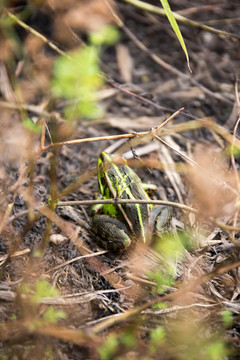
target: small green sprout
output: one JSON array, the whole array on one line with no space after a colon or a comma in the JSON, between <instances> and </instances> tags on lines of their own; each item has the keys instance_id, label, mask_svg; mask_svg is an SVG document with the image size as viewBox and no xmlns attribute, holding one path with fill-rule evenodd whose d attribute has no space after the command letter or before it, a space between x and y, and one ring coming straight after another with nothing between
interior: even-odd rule
<instances>
[{"instance_id":1,"label":"small green sprout","mask_svg":"<svg viewBox=\"0 0 240 360\"><path fill-rule=\"evenodd\" d=\"M48 346L45 350L44 352L44 356L43 360L54 360L55 358L53 354L53 351L52 347Z\"/></svg>"},{"instance_id":2,"label":"small green sprout","mask_svg":"<svg viewBox=\"0 0 240 360\"><path fill-rule=\"evenodd\" d=\"M89 35L89 39L90 43L97 46L104 45L110 46L115 44L115 43L119 41L120 35L120 34L117 28L111 25L106 25L101 29L95 32L93 32Z\"/></svg>"},{"instance_id":3,"label":"small green sprout","mask_svg":"<svg viewBox=\"0 0 240 360\"><path fill-rule=\"evenodd\" d=\"M226 328L228 328L232 326L233 322L233 315L231 311L227 309L226 309L221 312L221 314L223 323Z\"/></svg>"},{"instance_id":4,"label":"small green sprout","mask_svg":"<svg viewBox=\"0 0 240 360\"><path fill-rule=\"evenodd\" d=\"M93 46L86 46L85 48L81 48L78 50L69 54L71 60L63 56L58 58L55 63L53 69L52 92L55 97L62 97L68 100L75 100L75 102L65 108L65 114L68 119L71 120L75 118L75 116L82 116L88 118L96 118L103 115L103 111L96 105L96 94L97 92L103 84L103 79L100 75L99 60L99 50Z\"/></svg>"},{"instance_id":5,"label":"small green sprout","mask_svg":"<svg viewBox=\"0 0 240 360\"><path fill-rule=\"evenodd\" d=\"M122 335L120 340L123 345L129 348L132 348L136 346L137 342L137 337L135 333L131 331L125 331Z\"/></svg>"},{"instance_id":6,"label":"small green sprout","mask_svg":"<svg viewBox=\"0 0 240 360\"><path fill-rule=\"evenodd\" d=\"M230 156L234 156L235 158L239 158L240 154L240 149L237 147L231 144L229 146L228 144L225 150L226 154L230 157Z\"/></svg>"},{"instance_id":7,"label":"small green sprout","mask_svg":"<svg viewBox=\"0 0 240 360\"><path fill-rule=\"evenodd\" d=\"M57 310L52 306L51 306L47 308L47 309L43 314L43 318L47 323L54 324L58 322L58 320L66 318L66 314L62 311Z\"/></svg>"},{"instance_id":8,"label":"small green sprout","mask_svg":"<svg viewBox=\"0 0 240 360\"><path fill-rule=\"evenodd\" d=\"M34 293L32 296L32 301L36 303L40 302L42 298L46 297L57 297L58 295L58 290L50 285L48 281L40 279L41 280L36 280L36 282L34 288Z\"/></svg>"},{"instance_id":9,"label":"small green sprout","mask_svg":"<svg viewBox=\"0 0 240 360\"><path fill-rule=\"evenodd\" d=\"M42 129L42 126L33 122L33 120L29 118L24 118L23 121L23 125L24 127L32 132L36 133L40 133Z\"/></svg>"},{"instance_id":10,"label":"small green sprout","mask_svg":"<svg viewBox=\"0 0 240 360\"><path fill-rule=\"evenodd\" d=\"M42 253L41 252L40 250L36 250L35 252L34 250L33 257L38 258L40 258Z\"/></svg>"},{"instance_id":11,"label":"small green sprout","mask_svg":"<svg viewBox=\"0 0 240 360\"><path fill-rule=\"evenodd\" d=\"M155 291L159 294L160 293L165 292L168 287L173 285L174 281L174 278L172 274L165 272L167 273L162 273L164 272L160 269L156 270L158 271L148 271L147 274L148 278L156 282L156 287Z\"/></svg>"},{"instance_id":12,"label":"small green sprout","mask_svg":"<svg viewBox=\"0 0 240 360\"><path fill-rule=\"evenodd\" d=\"M159 302L155 304L152 306L152 309L166 309L167 308L167 304L163 302Z\"/></svg>"},{"instance_id":13,"label":"small green sprout","mask_svg":"<svg viewBox=\"0 0 240 360\"><path fill-rule=\"evenodd\" d=\"M227 350L226 352L226 347L224 343L224 342L219 340L208 345L206 349L205 350L206 359L211 360L223 360L226 356Z\"/></svg>"},{"instance_id":14,"label":"small green sprout","mask_svg":"<svg viewBox=\"0 0 240 360\"><path fill-rule=\"evenodd\" d=\"M150 335L150 339L149 348L151 354L154 354L157 350L160 344L161 345L165 340L165 335L166 337L165 330L162 326L158 326L158 327L151 331Z\"/></svg>"},{"instance_id":15,"label":"small green sprout","mask_svg":"<svg viewBox=\"0 0 240 360\"><path fill-rule=\"evenodd\" d=\"M97 350L102 360L110 360L114 358L113 356L117 349L118 345L118 341L115 335L109 335L106 339L105 344L100 347L97 348Z\"/></svg>"},{"instance_id":16,"label":"small green sprout","mask_svg":"<svg viewBox=\"0 0 240 360\"><path fill-rule=\"evenodd\" d=\"M47 307L45 311L42 313L41 317L35 317L35 314L38 310L41 305L42 299L46 297L55 297L59 296L59 292L56 288L52 287L48 281L44 279L39 279L33 284L29 284L25 283L21 285L21 292L26 295L26 297L31 305L30 311L32 311L32 315L34 316L33 320L29 324L29 330L32 331L36 328L43 325L47 323L54 324L58 322L58 320L65 318L66 316L64 312L60 310L54 309L56 307L52 306Z\"/></svg>"}]
</instances>

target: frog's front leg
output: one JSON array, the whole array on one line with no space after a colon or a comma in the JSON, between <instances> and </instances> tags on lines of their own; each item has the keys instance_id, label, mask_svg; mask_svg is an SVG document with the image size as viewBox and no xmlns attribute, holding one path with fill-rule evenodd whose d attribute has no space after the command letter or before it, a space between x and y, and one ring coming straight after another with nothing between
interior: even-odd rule
<instances>
[{"instance_id":1,"label":"frog's front leg","mask_svg":"<svg viewBox=\"0 0 240 360\"><path fill-rule=\"evenodd\" d=\"M124 223L113 217L106 215L95 215L92 220L91 228L93 232L97 235L97 239L101 244L105 248L109 250L118 251L124 250L131 245L131 240L128 234L129 232L127 228Z\"/></svg>"},{"instance_id":2,"label":"frog's front leg","mask_svg":"<svg viewBox=\"0 0 240 360\"><path fill-rule=\"evenodd\" d=\"M153 231L156 235L161 236L162 232L163 232L168 228L169 228L172 217L172 211L173 213L172 207L167 206L163 205L160 205L153 208L151 212L151 223L153 227Z\"/></svg>"}]
</instances>

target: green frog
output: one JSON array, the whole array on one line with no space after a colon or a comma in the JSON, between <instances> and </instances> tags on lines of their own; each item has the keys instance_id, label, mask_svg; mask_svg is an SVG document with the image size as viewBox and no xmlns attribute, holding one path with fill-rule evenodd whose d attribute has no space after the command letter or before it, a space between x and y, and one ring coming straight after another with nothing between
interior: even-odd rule
<instances>
[{"instance_id":1,"label":"green frog","mask_svg":"<svg viewBox=\"0 0 240 360\"><path fill-rule=\"evenodd\" d=\"M94 216L92 220L91 227L92 231L96 234L102 245L107 249L115 251L122 251L129 247L133 241L142 241L145 243L150 242L153 234L158 235L168 227L172 216L172 208L167 206L156 206L154 207L150 204L131 204L126 203L122 204L105 204L101 206L103 214ZM150 200L149 196L145 190L141 181L137 174L126 164L118 165L113 162L113 157L105 152L102 152L98 159L98 179L100 194L103 199L109 199L113 198L117 199Z\"/></svg>"}]
</instances>

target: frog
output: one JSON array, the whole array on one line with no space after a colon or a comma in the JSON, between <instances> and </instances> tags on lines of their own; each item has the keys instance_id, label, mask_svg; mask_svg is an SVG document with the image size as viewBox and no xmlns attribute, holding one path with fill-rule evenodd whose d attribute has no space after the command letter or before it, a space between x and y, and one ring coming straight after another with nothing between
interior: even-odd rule
<instances>
[{"instance_id":1,"label":"frog","mask_svg":"<svg viewBox=\"0 0 240 360\"><path fill-rule=\"evenodd\" d=\"M102 199L115 199L114 204L107 204L101 205L101 214L95 214L92 219L91 224L92 232L97 236L98 240L105 249L116 251L121 251L125 250L138 241L142 241L144 244L149 243L154 235L159 235L169 227L172 216L172 207L163 205L153 206L150 198L144 187L144 185L135 171L128 166L125 159L123 164L116 164L112 155L102 152L99 156L97 165L98 169L98 182L100 195ZM142 200L146 200L150 203L117 203L117 199Z\"/></svg>"}]
</instances>

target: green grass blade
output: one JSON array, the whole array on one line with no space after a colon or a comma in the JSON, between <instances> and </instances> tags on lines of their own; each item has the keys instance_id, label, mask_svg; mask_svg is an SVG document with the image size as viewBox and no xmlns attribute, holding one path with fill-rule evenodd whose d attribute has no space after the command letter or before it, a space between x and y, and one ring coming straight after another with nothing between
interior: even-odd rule
<instances>
[{"instance_id":1,"label":"green grass blade","mask_svg":"<svg viewBox=\"0 0 240 360\"><path fill-rule=\"evenodd\" d=\"M172 12L168 2L167 0L160 0L163 7L165 11L169 21L180 43L185 54L187 60L187 64L190 72L191 72L191 70L189 62L189 58L187 50L181 33L175 18Z\"/></svg>"}]
</instances>

